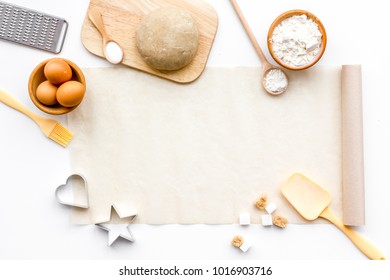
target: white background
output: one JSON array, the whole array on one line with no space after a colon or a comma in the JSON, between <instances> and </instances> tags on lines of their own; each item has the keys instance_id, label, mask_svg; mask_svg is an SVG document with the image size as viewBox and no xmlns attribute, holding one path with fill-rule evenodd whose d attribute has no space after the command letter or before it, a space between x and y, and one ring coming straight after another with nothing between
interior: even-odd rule
<instances>
[{"instance_id":1,"label":"white background","mask_svg":"<svg viewBox=\"0 0 390 280\"><path fill-rule=\"evenodd\" d=\"M58 204L54 197L54 189L65 181L70 172L68 151L45 137L30 119L0 103L0 259L135 259L141 260L160 259L211 259L232 260L261 259L300 259L363 260L367 259L343 234L332 225L290 225L284 230L253 225L244 228L237 225L210 226L202 225L166 225L160 226L132 225L131 229L137 240L134 244L120 240L107 247L107 233L93 225L83 226L74 225L69 222L69 209ZM328 37L327 49L320 63L328 65L363 64L364 108L364 128L366 180L366 226L357 229L381 249L385 255L390 256L390 191L389 184L390 132L390 114L389 71L386 67L390 61L390 38L386 1L349 1L273 0L269 1L253 0L237 0L268 58L268 51L266 47L266 35L271 22L282 12L296 8L308 10L320 18L326 29ZM43 115L33 104L29 98L27 88L29 74L39 62L55 56L67 58L82 67L111 65L87 52L81 43L80 32L89 1L85 0L60 1L56 0L9 0L9 2L65 18L70 24L63 50L59 56L6 42L0 40L0 87L11 93L31 110ZM219 14L219 26L208 64L221 66L243 65L256 66L260 63L228 0L209 0ZM234 234L240 234L254 243L252 247L245 255L229 244ZM60 121L65 123L65 117L56 117Z\"/></svg>"}]
</instances>

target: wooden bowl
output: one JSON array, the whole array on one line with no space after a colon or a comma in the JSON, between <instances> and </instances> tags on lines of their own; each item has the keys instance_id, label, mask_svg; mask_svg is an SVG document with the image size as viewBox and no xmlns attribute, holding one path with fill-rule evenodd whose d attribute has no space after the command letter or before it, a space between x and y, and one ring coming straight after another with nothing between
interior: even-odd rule
<instances>
[{"instance_id":1,"label":"wooden bowl","mask_svg":"<svg viewBox=\"0 0 390 280\"><path fill-rule=\"evenodd\" d=\"M284 13L278 16L271 25L267 37L267 43L269 51L274 60L280 65L285 68L291 70L301 70L306 69L312 66L318 62L324 53L326 47L327 41L327 37L325 29L323 25L319 19L314 15L308 11L295 9L296 10L291 10ZM273 44L271 39L275 28L284 20L295 15L305 15L312 20L317 23L319 30L322 34L322 40L320 45L320 49L319 51L313 60L306 64L298 66L287 64L275 55L273 48Z\"/></svg>"},{"instance_id":2,"label":"wooden bowl","mask_svg":"<svg viewBox=\"0 0 390 280\"><path fill-rule=\"evenodd\" d=\"M75 109L78 105L71 107L65 107L59 104L57 104L50 106L43 104L37 99L36 94L36 90L40 83L47 80L44 74L44 67L50 60L59 58L53 58L44 61L35 67L30 76L28 84L28 89L30 97L33 103L42 111L49 114L55 115L59 115L68 113ZM71 80L77 81L81 83L86 87L85 78L80 68L75 64L71 61L63 58L60 59L64 60L71 67L72 71L72 76Z\"/></svg>"}]
</instances>

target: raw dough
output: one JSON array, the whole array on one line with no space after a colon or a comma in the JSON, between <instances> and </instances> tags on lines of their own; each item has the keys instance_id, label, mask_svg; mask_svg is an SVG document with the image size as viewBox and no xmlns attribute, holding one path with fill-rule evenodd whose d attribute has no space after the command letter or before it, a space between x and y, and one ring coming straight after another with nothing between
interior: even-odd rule
<instances>
[{"instance_id":1,"label":"raw dough","mask_svg":"<svg viewBox=\"0 0 390 280\"><path fill-rule=\"evenodd\" d=\"M198 46L198 29L195 21L189 12L183 9L171 7L164 7L156 10L146 15L138 26L136 33L137 47L139 52L147 64L152 67L159 70L177 70L189 64L193 59L196 54Z\"/></svg>"}]
</instances>

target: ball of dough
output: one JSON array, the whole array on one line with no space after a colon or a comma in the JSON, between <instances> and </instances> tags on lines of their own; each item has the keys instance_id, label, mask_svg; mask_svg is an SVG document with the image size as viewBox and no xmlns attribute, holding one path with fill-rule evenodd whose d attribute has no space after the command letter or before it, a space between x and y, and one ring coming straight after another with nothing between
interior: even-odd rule
<instances>
[{"instance_id":1,"label":"ball of dough","mask_svg":"<svg viewBox=\"0 0 390 280\"><path fill-rule=\"evenodd\" d=\"M196 54L198 46L198 29L195 21L189 12L183 9L171 7L164 7L156 10L146 15L137 27L136 35L137 47L140 54L146 63L153 68L160 70L177 70L189 64L193 59Z\"/></svg>"}]
</instances>

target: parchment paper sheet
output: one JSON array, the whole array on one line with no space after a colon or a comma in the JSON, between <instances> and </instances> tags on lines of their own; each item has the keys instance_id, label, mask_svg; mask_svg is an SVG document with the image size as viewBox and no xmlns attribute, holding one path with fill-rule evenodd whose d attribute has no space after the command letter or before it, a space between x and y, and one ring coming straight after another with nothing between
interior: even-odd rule
<instances>
[{"instance_id":1,"label":"parchment paper sheet","mask_svg":"<svg viewBox=\"0 0 390 280\"><path fill-rule=\"evenodd\" d=\"M208 224L239 223L239 213L245 211L251 213L252 223L260 223L263 212L254 208L254 202L263 192L267 192L270 200L278 205L277 213L287 217L291 223L299 223L304 221L280 194L279 189L284 180L294 172L300 172L330 191L332 198L331 205L337 215L342 218L341 111L341 67L331 66L318 66L309 70L288 73L290 84L287 93L276 97L265 93L260 84L261 69L254 67L208 67L197 81L187 85L176 84L144 73L121 67L83 69L88 85L86 96L79 108L68 115L69 128L75 135L70 145L73 171L83 174L88 180L90 200L90 210L73 212L73 223L94 223L109 219L110 205L115 204L125 212L137 211L138 216L135 222L153 224L178 223L204 223Z\"/></svg>"}]
</instances>

